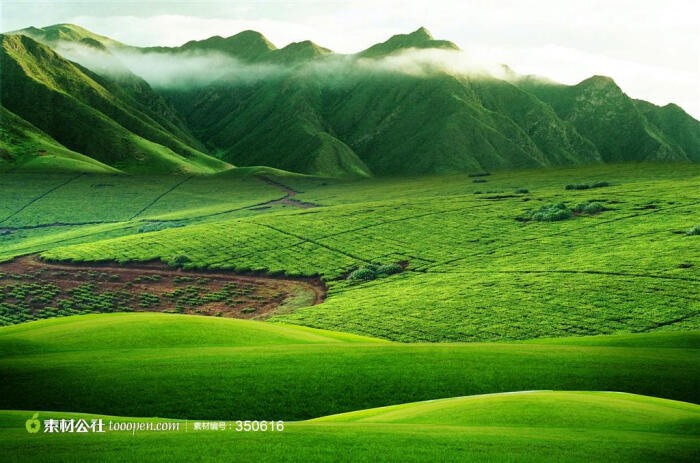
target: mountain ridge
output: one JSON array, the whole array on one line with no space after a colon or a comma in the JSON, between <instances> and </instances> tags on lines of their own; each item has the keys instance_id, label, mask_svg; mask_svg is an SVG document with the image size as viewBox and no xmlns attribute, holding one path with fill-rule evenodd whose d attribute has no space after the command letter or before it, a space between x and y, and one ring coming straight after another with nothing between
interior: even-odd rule
<instances>
[{"instance_id":1,"label":"mountain ridge","mask_svg":"<svg viewBox=\"0 0 700 463\"><path fill-rule=\"evenodd\" d=\"M531 76L519 75L503 64L500 78L483 71L463 72L449 68L460 49L452 42L435 39L423 26L410 33L395 35L358 53L343 56L307 40L277 48L259 32L248 30L229 36L190 41L178 47L132 47L73 25L62 24L43 28L28 28L14 33L40 40L48 50L65 40L88 49L90 56L107 56L103 61L113 67L124 66L125 71L90 70L64 59L55 61L30 55L46 55L48 51L27 43L30 80L18 83L22 73L3 73L3 86L30 87L38 80L71 98L93 94L86 103L132 134L166 147L172 165L173 155L196 158L209 170L227 169L229 165L263 165L305 174L333 176L411 175L628 161L700 161L700 123L676 105L658 106L628 97L610 77L596 75L570 86ZM128 68L133 55L151 58L153 52L185 67L190 56L211 58L212 66L223 69L222 76L194 85L152 87ZM3 91L3 105L69 147L103 162L109 153L94 156L83 151L89 149L66 136L63 127L51 126L21 105L15 96ZM422 50L435 50L443 55L421 55ZM52 80L63 72L67 77L57 83ZM219 160L207 157L212 152ZM13 55L5 49L2 56Z\"/></svg>"}]
</instances>

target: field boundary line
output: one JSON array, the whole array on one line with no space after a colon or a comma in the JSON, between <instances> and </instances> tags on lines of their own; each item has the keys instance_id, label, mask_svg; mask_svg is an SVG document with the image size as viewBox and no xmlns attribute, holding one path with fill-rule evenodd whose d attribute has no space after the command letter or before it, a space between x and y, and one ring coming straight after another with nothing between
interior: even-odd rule
<instances>
[{"instance_id":1,"label":"field boundary line","mask_svg":"<svg viewBox=\"0 0 700 463\"><path fill-rule=\"evenodd\" d=\"M507 248L527 242L566 234L574 232L579 232L589 228L593 228L623 220L631 219L665 211L672 210L700 205L700 201L677 205L664 209L653 209L646 212L641 212L634 214L614 218L607 220L584 225L576 228L528 238L498 246L487 250L489 252ZM474 257L483 256L484 252L480 252L458 257L442 262L437 262L433 267L427 267L428 270L435 267L452 264L460 261Z\"/></svg>"},{"instance_id":2,"label":"field boundary line","mask_svg":"<svg viewBox=\"0 0 700 463\"><path fill-rule=\"evenodd\" d=\"M370 260L365 259L331 247L318 242L290 232L284 231L270 225L258 223L259 222L251 222L259 226L263 226L283 234L294 237L303 241L325 248L329 250L346 256L347 257L367 263L370 263Z\"/></svg>"},{"instance_id":3,"label":"field boundary line","mask_svg":"<svg viewBox=\"0 0 700 463\"><path fill-rule=\"evenodd\" d=\"M157 202L166 195L174 190L186 182L193 178L193 176L190 176L177 183L158 196L134 215L128 219L129 221L133 220Z\"/></svg>"},{"instance_id":4,"label":"field boundary line","mask_svg":"<svg viewBox=\"0 0 700 463\"><path fill-rule=\"evenodd\" d=\"M450 271L430 270L424 274L434 273L435 274L491 274L495 273L502 274L547 274L551 273L568 274L581 274L594 275L617 276L624 276L644 278L650 278L685 281L700 283L700 279L689 278L649 274L616 272L610 272L594 270L483 270L461 271Z\"/></svg>"},{"instance_id":5,"label":"field boundary line","mask_svg":"<svg viewBox=\"0 0 700 463\"><path fill-rule=\"evenodd\" d=\"M50 189L44 193L28 202L18 210L8 216L0 222L2 223L8 220L16 215L20 213L28 207L40 200L49 194L53 192L84 175L84 173L81 173Z\"/></svg>"}]
</instances>

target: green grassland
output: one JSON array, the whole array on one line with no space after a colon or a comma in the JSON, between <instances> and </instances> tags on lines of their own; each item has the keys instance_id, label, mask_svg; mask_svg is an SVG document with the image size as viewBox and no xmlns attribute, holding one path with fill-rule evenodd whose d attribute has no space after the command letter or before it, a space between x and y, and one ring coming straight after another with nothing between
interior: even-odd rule
<instances>
[{"instance_id":1,"label":"green grassland","mask_svg":"<svg viewBox=\"0 0 700 463\"><path fill-rule=\"evenodd\" d=\"M24 183L19 175L0 176L0 183L14 193L1 226L6 227L0 259L38 251L47 259L77 261L172 261L177 256L187 256L186 267L321 276L330 288L324 304L275 315L270 320L409 342L516 340L549 337L698 329L700 316L697 237L684 234L700 221L700 170L696 165L634 164L495 173L480 178L463 175L347 181L294 176L274 176L276 182L297 191L293 199L319 206L305 209L275 202L289 193L257 176L223 174L215 177L150 177L144 186L132 177L114 176L46 177L24 195L17 192ZM348 281L345 275L374 261L383 264L406 262L405 272L369 281ZM532 211L562 203L568 212L596 204L596 212L571 212L567 220L539 221L530 219ZM606 181L608 186L578 190L566 185L590 185Z\"/></svg>"},{"instance_id":2,"label":"green grassland","mask_svg":"<svg viewBox=\"0 0 700 463\"><path fill-rule=\"evenodd\" d=\"M226 431L193 431L193 423L181 422L179 431L107 432L103 434L27 434L23 423L33 413L26 411L0 411L0 427L7 438L0 442L5 461L21 461L30 454L34 461L73 461L77 458L87 461L189 461L196 452L198 461L238 460L243 457L257 461L507 461L692 461L697 445L700 409L697 405L629 394L585 392L531 392L516 394L500 394L404 404L393 407L365 410L300 422L285 423L284 431L258 433L234 431L235 423L228 422ZM105 422L162 422L166 420L50 412L40 412L39 418L91 419L100 418Z\"/></svg>"},{"instance_id":3,"label":"green grassland","mask_svg":"<svg viewBox=\"0 0 700 463\"><path fill-rule=\"evenodd\" d=\"M449 343L404 344L281 324L185 315L136 313L87 315L44 320L0 328L0 409L28 409L90 412L130 416L156 416L197 419L306 419L337 413L415 401L478 394L526 390L595 390L622 391L697 403L698 352L696 346L699 332L674 332L663 347L647 347L646 334L635 335L640 342L632 346L582 345L564 340L558 344Z\"/></svg>"},{"instance_id":4,"label":"green grassland","mask_svg":"<svg viewBox=\"0 0 700 463\"><path fill-rule=\"evenodd\" d=\"M700 222L700 169L697 165L629 164L425 177L345 180L300 176L264 168L236 169L211 177L17 173L0 175L0 261L37 252L46 259L77 262L158 260L195 269L223 269L321 277L329 288L326 300L317 306L282 308L265 322L176 314L118 313L62 317L0 327L0 410L2 433L0 447L8 460L21 460L30 449L37 460L64 461L80 456L92 461L187 460L194 447L202 460L245 456L265 461L456 461L691 461L698 450L698 350L700 345L699 252L697 236L685 233ZM281 434L222 433L69 435L29 435L21 426L31 413L16 410L48 410L64 417L74 412L194 420L293 419ZM563 220L536 220L533 211L551 208L568 211ZM374 272L372 264L390 264L391 272ZM532 390L563 392L501 393ZM569 391L616 391L630 394Z\"/></svg>"}]
</instances>

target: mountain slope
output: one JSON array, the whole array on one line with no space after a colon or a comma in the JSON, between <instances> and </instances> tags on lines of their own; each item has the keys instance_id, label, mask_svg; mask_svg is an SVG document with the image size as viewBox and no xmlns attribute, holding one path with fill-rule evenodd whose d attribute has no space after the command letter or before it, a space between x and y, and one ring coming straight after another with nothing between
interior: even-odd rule
<instances>
[{"instance_id":1,"label":"mountain slope","mask_svg":"<svg viewBox=\"0 0 700 463\"><path fill-rule=\"evenodd\" d=\"M321 175L376 175L442 173L600 162L600 157L594 146L578 134L572 126L559 118L549 106L506 82L490 78L470 79L438 72L423 77L397 73L377 73L357 70L354 58L336 64L332 58L324 57L328 66L351 70L339 80L332 74L316 71L312 64L295 68L293 73L242 86L219 84L201 90L189 91L169 90L167 96L184 116L195 134L211 149L220 153L224 160L241 165L269 165L282 169Z\"/></svg>"},{"instance_id":2,"label":"mountain slope","mask_svg":"<svg viewBox=\"0 0 700 463\"><path fill-rule=\"evenodd\" d=\"M71 101L43 114L36 97L20 99L25 92L10 92L4 105L66 146L126 172L174 170L200 172L223 169L230 163L245 166L263 165L300 173L329 176L356 176L445 173L628 161L700 161L700 123L673 104L661 108L629 97L608 77L595 76L571 87L529 76L520 76L505 66L498 72L459 69L462 53L453 42L435 39L425 28L395 36L353 55L339 55L308 40L278 48L258 32L248 30L230 36L191 41L179 47L132 47L72 25L60 25L17 31L54 47L85 67L50 54L50 50L19 41L32 52L6 53L10 63L2 73L32 89L39 83ZM108 146L89 145L67 126L56 127L56 120L77 114L84 127L103 116L132 135L126 135L102 119L95 122ZM133 57L166 66L165 72L174 74L151 85L129 70ZM203 152L215 153L223 162L206 157ZM100 114L73 105L77 101ZM191 66L214 66L199 72Z\"/></svg>"},{"instance_id":3,"label":"mountain slope","mask_svg":"<svg viewBox=\"0 0 700 463\"><path fill-rule=\"evenodd\" d=\"M593 142L606 162L633 161L697 161L700 157L700 123L683 112L675 111L675 115L671 116L673 109L664 112L654 109L649 110L643 102L637 102L626 95L609 77L594 76L572 86L551 83L535 78L522 79L517 85L550 104L561 118L572 123L581 134ZM680 131L685 134L680 136L688 152L674 140L675 134ZM651 119L657 119L663 127L656 125ZM664 116L669 112L670 120ZM644 111L652 117L645 117Z\"/></svg>"},{"instance_id":4,"label":"mountain slope","mask_svg":"<svg viewBox=\"0 0 700 463\"><path fill-rule=\"evenodd\" d=\"M6 109L0 105L0 171L7 170L37 170L48 169L54 171L75 171L99 173L116 173L120 171L65 147L37 128Z\"/></svg>"},{"instance_id":5,"label":"mountain slope","mask_svg":"<svg viewBox=\"0 0 700 463\"><path fill-rule=\"evenodd\" d=\"M133 99L115 83L65 59L49 48L24 35L1 35L0 62L2 66L1 98L3 106L47 133L66 147L120 170L131 172L212 172L226 168L226 164L202 153L179 138L182 134L169 130L168 124L160 124L158 115L149 115L146 107Z\"/></svg>"}]
</instances>

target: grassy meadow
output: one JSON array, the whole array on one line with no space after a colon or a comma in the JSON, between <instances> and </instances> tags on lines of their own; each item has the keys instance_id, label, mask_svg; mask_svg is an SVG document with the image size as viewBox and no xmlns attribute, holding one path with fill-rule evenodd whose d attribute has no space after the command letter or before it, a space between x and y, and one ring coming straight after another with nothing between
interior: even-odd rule
<instances>
[{"instance_id":1,"label":"grassy meadow","mask_svg":"<svg viewBox=\"0 0 700 463\"><path fill-rule=\"evenodd\" d=\"M404 404L399 406L365 410L306 421L286 423L283 432L235 432L235 423L226 423L227 431L194 431L192 422L180 422L181 430L154 432L109 432L102 434L67 435L29 434L24 430L24 420L31 412L11 411L0 412L0 427L10 439L0 442L6 461L18 461L29 451L37 461L70 461L78 457L87 461L128 461L138 459L182 461L191 456L191 446L196 446L200 461L249 458L259 461L499 461L550 461L554 462L613 461L692 461L696 445L694 436L700 423L700 408L696 405L630 394L552 391L500 394ZM134 421L147 422L154 420L78 414L59 414L67 418L101 418L106 422ZM57 416L55 412L41 412L40 417Z\"/></svg>"}]
</instances>

